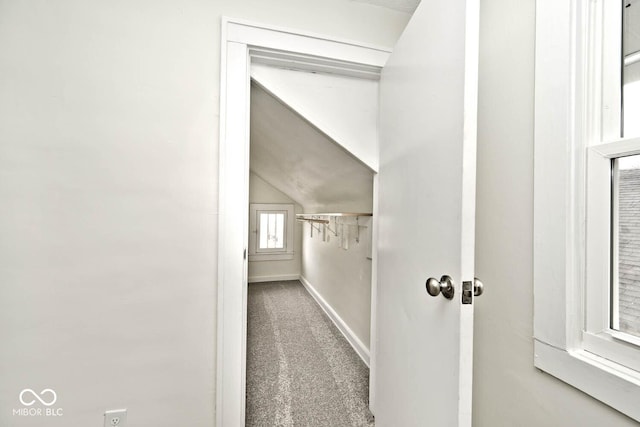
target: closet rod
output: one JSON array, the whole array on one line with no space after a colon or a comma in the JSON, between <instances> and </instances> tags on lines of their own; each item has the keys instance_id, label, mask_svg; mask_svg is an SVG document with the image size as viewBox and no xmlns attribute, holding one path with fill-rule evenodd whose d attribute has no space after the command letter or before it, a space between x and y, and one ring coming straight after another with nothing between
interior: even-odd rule
<instances>
[{"instance_id":1,"label":"closet rod","mask_svg":"<svg viewBox=\"0 0 640 427\"><path fill-rule=\"evenodd\" d=\"M312 222L325 224L329 224L330 221L325 219L304 218L303 218L297 218L297 221L302 222Z\"/></svg>"},{"instance_id":2,"label":"closet rod","mask_svg":"<svg viewBox=\"0 0 640 427\"><path fill-rule=\"evenodd\" d=\"M371 216L374 214L370 213L348 212L344 212L340 213L314 213L300 214L296 214L296 217L299 218L308 219L305 217L352 217L367 216Z\"/></svg>"}]
</instances>

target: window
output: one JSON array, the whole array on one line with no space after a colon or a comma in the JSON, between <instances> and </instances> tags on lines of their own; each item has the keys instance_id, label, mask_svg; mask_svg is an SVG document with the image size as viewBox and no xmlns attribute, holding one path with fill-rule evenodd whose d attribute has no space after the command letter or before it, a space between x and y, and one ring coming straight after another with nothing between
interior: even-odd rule
<instances>
[{"instance_id":1,"label":"window","mask_svg":"<svg viewBox=\"0 0 640 427\"><path fill-rule=\"evenodd\" d=\"M294 206L290 204L250 204L249 261L258 261L288 260L293 259L293 234Z\"/></svg>"},{"instance_id":2,"label":"window","mask_svg":"<svg viewBox=\"0 0 640 427\"><path fill-rule=\"evenodd\" d=\"M640 139L628 136L638 136L637 129L640 95L635 88L637 83L636 56L640 55L640 0L635 0L603 1L603 16L610 19L603 21L603 42L602 83L593 82L591 91L601 86L603 104L593 111L601 110L603 118L608 116L599 127L597 117L592 119L594 130L600 128L600 134L586 135L585 142L587 155L586 176L586 248L587 254L586 277L586 324L583 336L584 349L623 366L640 372L640 339L636 331L640 318L640 248L637 222L640 217L640 181L635 180L640 162ZM600 68L594 65L593 70Z\"/></svg>"},{"instance_id":3,"label":"window","mask_svg":"<svg viewBox=\"0 0 640 427\"><path fill-rule=\"evenodd\" d=\"M256 231L259 237L258 242L257 252L274 252L285 249L284 241L285 239L285 230L284 225L287 215L287 211L257 211L258 219L257 221L258 227Z\"/></svg>"},{"instance_id":4,"label":"window","mask_svg":"<svg viewBox=\"0 0 640 427\"><path fill-rule=\"evenodd\" d=\"M536 366L640 421L640 299L640 109L640 40L640 0L595 0L588 2L539 0L537 4L534 217L534 341Z\"/></svg>"},{"instance_id":5,"label":"window","mask_svg":"<svg viewBox=\"0 0 640 427\"><path fill-rule=\"evenodd\" d=\"M612 177L613 194L612 199L612 248L613 252L612 261L611 330L630 335L636 338L627 337L626 341L634 341L640 337L640 155L635 155L614 159L612 167L613 172Z\"/></svg>"}]
</instances>

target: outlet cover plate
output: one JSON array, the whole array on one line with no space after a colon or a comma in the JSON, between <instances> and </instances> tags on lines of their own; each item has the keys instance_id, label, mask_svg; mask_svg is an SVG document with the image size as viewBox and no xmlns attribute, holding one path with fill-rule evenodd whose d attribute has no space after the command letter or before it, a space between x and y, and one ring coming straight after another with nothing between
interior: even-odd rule
<instances>
[{"instance_id":1,"label":"outlet cover plate","mask_svg":"<svg viewBox=\"0 0 640 427\"><path fill-rule=\"evenodd\" d=\"M119 409L115 410L109 410L105 412L104 417L104 427L126 427L127 411L126 409Z\"/></svg>"}]
</instances>

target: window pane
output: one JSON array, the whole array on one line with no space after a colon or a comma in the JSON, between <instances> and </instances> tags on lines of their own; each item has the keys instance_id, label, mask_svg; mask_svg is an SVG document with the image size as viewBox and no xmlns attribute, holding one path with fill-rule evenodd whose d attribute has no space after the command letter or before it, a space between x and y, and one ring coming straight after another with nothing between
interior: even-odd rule
<instances>
[{"instance_id":1,"label":"window pane","mask_svg":"<svg viewBox=\"0 0 640 427\"><path fill-rule=\"evenodd\" d=\"M636 155L615 159L613 163L614 172L613 193L614 206L613 210L614 226L614 255L612 297L613 304L612 315L612 328L624 332L640 336L640 155Z\"/></svg>"},{"instance_id":2,"label":"window pane","mask_svg":"<svg viewBox=\"0 0 640 427\"><path fill-rule=\"evenodd\" d=\"M623 137L636 137L640 136L640 0L623 0L624 17L623 21L624 25L623 50L624 61L623 72Z\"/></svg>"},{"instance_id":3,"label":"window pane","mask_svg":"<svg viewBox=\"0 0 640 427\"><path fill-rule=\"evenodd\" d=\"M276 219L276 235L277 243L275 247L280 249L284 247L284 214L277 214Z\"/></svg>"},{"instance_id":4,"label":"window pane","mask_svg":"<svg viewBox=\"0 0 640 427\"><path fill-rule=\"evenodd\" d=\"M262 212L259 215L259 245L258 249L284 249L284 236L286 213Z\"/></svg>"},{"instance_id":5,"label":"window pane","mask_svg":"<svg viewBox=\"0 0 640 427\"><path fill-rule=\"evenodd\" d=\"M268 248L274 248L276 247L275 243L277 238L275 228L275 214L269 214L269 219L268 223L269 229L268 233L269 235Z\"/></svg>"},{"instance_id":6,"label":"window pane","mask_svg":"<svg viewBox=\"0 0 640 427\"><path fill-rule=\"evenodd\" d=\"M259 231L259 248L262 249L267 248L268 236L268 214L261 213L259 216L260 220Z\"/></svg>"}]
</instances>

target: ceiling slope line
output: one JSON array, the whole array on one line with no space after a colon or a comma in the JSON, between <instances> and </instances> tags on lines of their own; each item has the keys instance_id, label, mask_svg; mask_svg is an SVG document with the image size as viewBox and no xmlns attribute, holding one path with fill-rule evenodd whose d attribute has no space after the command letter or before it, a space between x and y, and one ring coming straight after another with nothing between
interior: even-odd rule
<instances>
[{"instance_id":1,"label":"ceiling slope line","mask_svg":"<svg viewBox=\"0 0 640 427\"><path fill-rule=\"evenodd\" d=\"M305 210L324 209L352 210L370 209L372 200L373 171L302 118L294 111L264 90L257 84L253 84L251 90L251 142L249 167L252 173L302 206Z\"/></svg>"},{"instance_id":2,"label":"ceiling slope line","mask_svg":"<svg viewBox=\"0 0 640 427\"><path fill-rule=\"evenodd\" d=\"M291 82L281 83L273 75L274 69L265 65L252 65L251 82L266 92L280 103L299 117L372 172L377 174L378 166L377 109L377 81L349 78L349 83L376 85L372 87L358 88L356 94L366 98L361 101L352 99L342 103L337 100L328 99L324 106L330 106L329 110L324 110L334 116L323 117L318 112L319 108L312 103L318 99L311 99L311 94L305 94L301 91L297 91L295 96L289 86ZM303 73L310 74L302 71L278 70L279 73L289 73L286 77ZM342 119L337 112L341 110L344 113ZM313 73L313 77L320 77L319 73ZM338 89L328 87L327 92ZM349 102L353 105L341 105Z\"/></svg>"}]
</instances>

